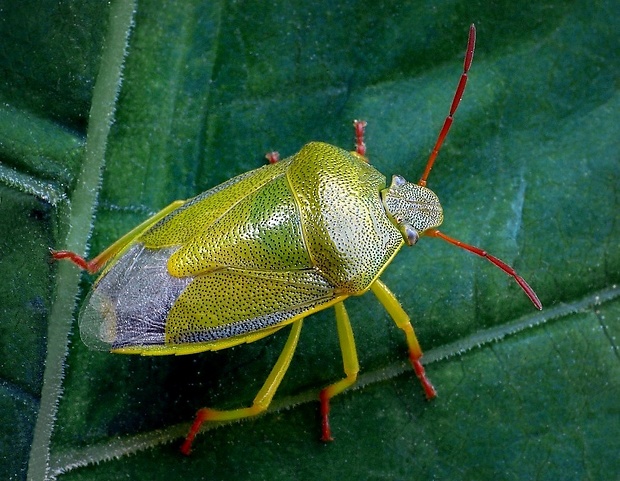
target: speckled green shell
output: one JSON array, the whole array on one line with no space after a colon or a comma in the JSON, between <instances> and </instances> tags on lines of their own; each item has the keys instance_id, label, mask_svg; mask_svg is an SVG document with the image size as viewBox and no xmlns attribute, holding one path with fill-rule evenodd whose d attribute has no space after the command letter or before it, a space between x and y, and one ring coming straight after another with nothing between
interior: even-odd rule
<instances>
[{"instance_id":1,"label":"speckled green shell","mask_svg":"<svg viewBox=\"0 0 620 481\"><path fill-rule=\"evenodd\" d=\"M91 347L122 352L153 354L185 353L227 347L261 338L299 318L332 305L348 296L363 294L385 268L403 244L403 237L394 219L387 216L380 192L386 188L385 177L356 154L324 143L309 143L292 157L238 176L188 201L137 236L115 257L94 286L81 313L80 322L83 341Z\"/></svg>"}]
</instances>

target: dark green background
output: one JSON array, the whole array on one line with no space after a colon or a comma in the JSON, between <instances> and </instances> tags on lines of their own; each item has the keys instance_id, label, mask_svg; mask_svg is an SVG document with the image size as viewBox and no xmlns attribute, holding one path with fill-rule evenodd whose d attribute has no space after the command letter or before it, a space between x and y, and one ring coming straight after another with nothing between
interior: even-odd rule
<instances>
[{"instance_id":1,"label":"dark green background","mask_svg":"<svg viewBox=\"0 0 620 481\"><path fill-rule=\"evenodd\" d=\"M92 479L471 479L613 480L620 471L620 373L617 341L620 315L620 170L618 2L569 2L335 2L140 2L132 16L130 2L34 1L3 3L0 11L0 472L1 479L25 479L29 464L31 478ZM332 311L307 319L295 359L269 414L209 431L198 438L192 458L178 454L179 437L199 406L235 407L249 403L278 355L287 332L256 343L224 351L177 358L124 357L89 351L78 338L75 310L92 280L70 266L49 263L49 246L96 253L140 221L176 198L186 198L263 163L264 152L276 149L287 157L311 139L353 148L352 118L368 120L368 154L379 171L417 180L448 108L462 67L468 26L477 23L478 43L467 92L429 183L446 210L443 231L484 248L513 265L537 291L546 309L539 314L515 284L487 262L431 238L402 251L383 276L410 314L426 355L427 370L440 395L429 404L407 365L403 337L371 295L348 301L362 367L360 386L336 398L331 407L335 443L319 443L317 391L343 374ZM106 128L111 108L98 98L114 98L115 65L123 64L123 80L110 133ZM123 46L128 21L133 20L125 58L105 53ZM107 146L105 157L92 145Z\"/></svg>"}]
</instances>

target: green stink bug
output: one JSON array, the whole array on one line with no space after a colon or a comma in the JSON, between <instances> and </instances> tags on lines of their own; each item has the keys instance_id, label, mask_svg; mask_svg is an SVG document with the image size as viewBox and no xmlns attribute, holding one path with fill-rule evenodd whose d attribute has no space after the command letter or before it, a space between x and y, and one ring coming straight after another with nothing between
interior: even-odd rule
<instances>
[{"instance_id":1,"label":"green stink bug","mask_svg":"<svg viewBox=\"0 0 620 481\"><path fill-rule=\"evenodd\" d=\"M538 309L542 306L533 290L511 267L482 250L453 239L437 230L444 216L437 196L426 187L427 178L452 122L465 87L475 47L475 27L471 25L463 71L449 112L419 183L411 183L396 175L388 187L384 176L369 164L365 156L364 122L355 122L357 141L354 153L318 141L307 144L296 154L279 162L273 153L273 163L238 176L187 201L176 201L128 233L89 262L69 251L53 251L54 259L68 259L91 273L102 271L80 311L80 329L83 341L92 348L119 353L150 355L185 354L221 349L261 339L290 324L292 329L280 356L250 407L228 410L200 409L181 449L187 455L203 422L251 417L267 409L293 357L304 317L333 305L346 376L319 392L323 441L332 440L328 419L330 399L355 383L359 368L352 330L343 301L348 297L372 291L406 337L410 361L429 399L436 395L421 363L422 352L407 314L379 277L404 244L414 245L422 235L439 238L486 258L516 280Z\"/></svg>"}]
</instances>

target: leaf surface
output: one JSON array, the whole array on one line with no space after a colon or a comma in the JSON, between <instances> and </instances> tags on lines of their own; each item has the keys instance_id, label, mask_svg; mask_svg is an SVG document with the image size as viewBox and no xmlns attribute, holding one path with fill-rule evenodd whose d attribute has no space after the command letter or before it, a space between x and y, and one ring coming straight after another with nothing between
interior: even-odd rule
<instances>
[{"instance_id":1,"label":"leaf surface","mask_svg":"<svg viewBox=\"0 0 620 481\"><path fill-rule=\"evenodd\" d=\"M469 3L365 2L145 2L90 6L34 1L11 3L0 20L5 48L0 51L0 276L4 285L0 292L0 479L35 479L327 479L612 479L620 470L618 435L620 281L620 148L618 77L617 2L544 2L526 6L506 1L478 7ZM432 238L400 253L382 276L411 316L424 350L427 372L440 394L428 403L406 361L404 338L372 295L347 300L362 368L358 386L333 399L331 419L335 443L319 443L317 390L343 376L333 311L319 312L306 320L297 354L269 412L256 419L213 426L197 438L193 455L184 459L177 447L198 407L231 408L249 404L276 359L288 332L224 351L174 358L121 356L89 351L80 341L75 317L92 279L68 264L50 264L48 247L97 253L138 223L176 199L189 197L264 163L263 154L276 149L286 157L313 139L352 149L352 119L366 119L368 154L374 166L389 178L393 173L417 181L448 109L461 69L469 25L477 24L478 43L466 93L428 184L443 200L445 233L483 248L513 265L538 293L546 309L538 313L516 284L487 262Z\"/></svg>"}]
</instances>

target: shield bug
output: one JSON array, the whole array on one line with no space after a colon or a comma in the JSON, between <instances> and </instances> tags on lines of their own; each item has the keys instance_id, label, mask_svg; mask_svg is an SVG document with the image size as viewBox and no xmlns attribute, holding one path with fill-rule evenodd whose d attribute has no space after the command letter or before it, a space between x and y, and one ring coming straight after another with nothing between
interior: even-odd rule
<instances>
[{"instance_id":1,"label":"shield bug","mask_svg":"<svg viewBox=\"0 0 620 481\"><path fill-rule=\"evenodd\" d=\"M443 221L442 208L436 195L426 187L427 179L460 102L474 54L475 28L471 25L463 70L449 112L420 180L415 184L395 175L388 187L384 176L369 164L365 155L364 132L365 122L355 121L356 151L350 152L325 143L313 142L306 145L296 154L279 162L276 152L268 156L272 163L238 176L187 201L176 201L131 231L89 262L69 251L53 251L53 258L70 260L90 273L102 272L85 300L79 318L82 340L90 347L118 353L150 355L197 353L257 341L290 324L291 331L282 352L251 406L232 410L200 409L181 449L187 455L202 423L254 416L267 409L293 357L304 317L333 305L346 377L319 391L323 441L332 440L328 419L330 400L355 382L359 368L353 333L343 300L372 291L405 335L411 364L429 400L437 395L421 364L422 352L409 318L392 292L378 278L403 245L414 245L421 236L436 237L483 257L514 278L539 310L543 306L530 286L507 264L478 248L449 237L436 229Z\"/></svg>"}]
</instances>

